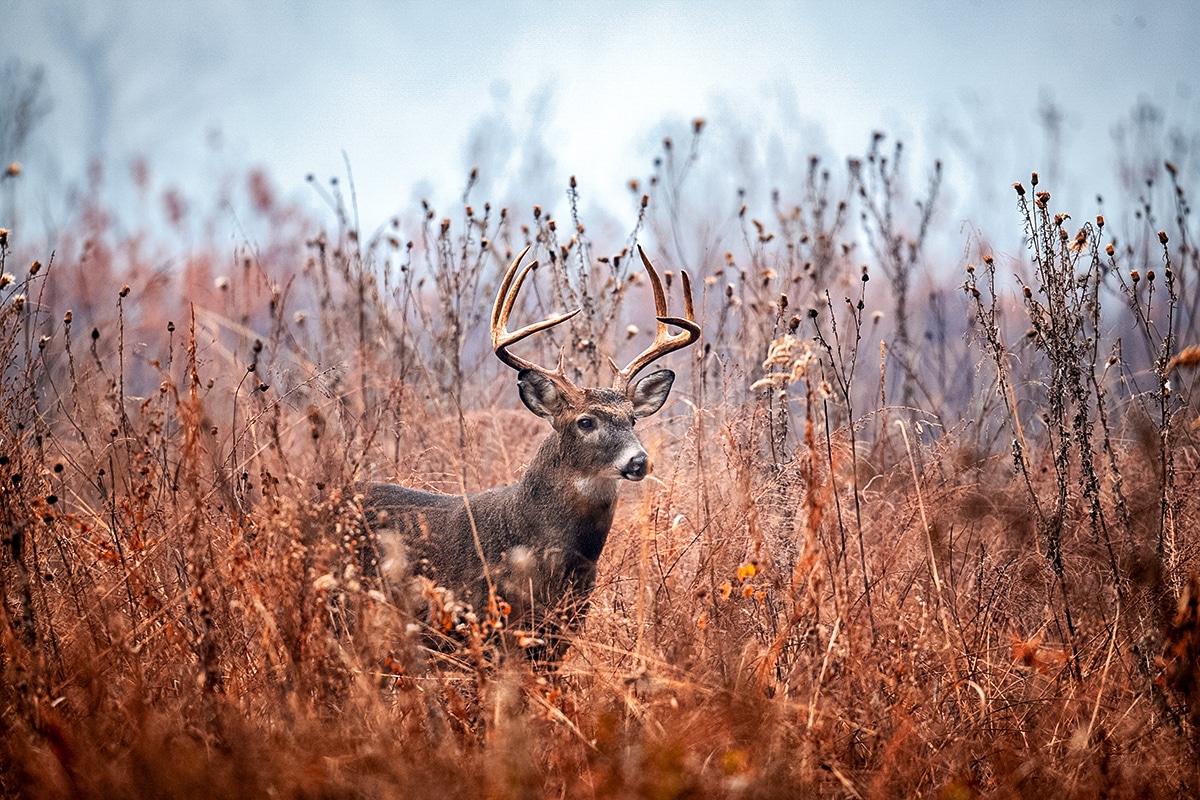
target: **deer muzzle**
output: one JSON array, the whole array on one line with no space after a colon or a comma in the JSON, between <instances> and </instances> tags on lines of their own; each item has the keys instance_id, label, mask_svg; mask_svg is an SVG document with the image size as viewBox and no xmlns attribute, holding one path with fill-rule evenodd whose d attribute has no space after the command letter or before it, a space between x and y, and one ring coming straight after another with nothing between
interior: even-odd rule
<instances>
[{"instance_id":1,"label":"deer muzzle","mask_svg":"<svg viewBox=\"0 0 1200 800\"><path fill-rule=\"evenodd\" d=\"M625 466L621 469L621 476L627 480L634 481L639 481L652 472L652 464L648 456L645 452L640 452L631 457Z\"/></svg>"}]
</instances>

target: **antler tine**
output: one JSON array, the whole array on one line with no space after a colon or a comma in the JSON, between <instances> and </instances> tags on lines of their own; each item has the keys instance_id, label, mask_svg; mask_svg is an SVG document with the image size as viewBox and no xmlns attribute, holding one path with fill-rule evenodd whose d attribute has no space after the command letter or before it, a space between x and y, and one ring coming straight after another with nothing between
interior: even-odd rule
<instances>
[{"instance_id":1,"label":"antler tine","mask_svg":"<svg viewBox=\"0 0 1200 800\"><path fill-rule=\"evenodd\" d=\"M527 245L509 266L501 282L491 315L491 334L494 352L502 362L514 369L532 369L550 376L565 378L561 353L557 368L551 371L510 353L507 348L533 334L562 323L579 313L580 308L568 313L556 315L523 327L513 333L507 330L508 321L522 285L528 273L538 265L536 259L520 270L520 264L531 248Z\"/></svg>"},{"instance_id":2,"label":"antler tine","mask_svg":"<svg viewBox=\"0 0 1200 800\"><path fill-rule=\"evenodd\" d=\"M632 379L649 364L667 354L691 344L699 338L702 329L695 323L694 306L690 279L685 271L681 271L685 310L685 318L667 316L667 302L661 278L639 244L638 252L646 269L653 291L657 324L654 342L622 370L610 358L610 363L616 373L613 388L618 391L627 391ZM673 335L669 333L669 326L681 328L683 332Z\"/></svg>"}]
</instances>

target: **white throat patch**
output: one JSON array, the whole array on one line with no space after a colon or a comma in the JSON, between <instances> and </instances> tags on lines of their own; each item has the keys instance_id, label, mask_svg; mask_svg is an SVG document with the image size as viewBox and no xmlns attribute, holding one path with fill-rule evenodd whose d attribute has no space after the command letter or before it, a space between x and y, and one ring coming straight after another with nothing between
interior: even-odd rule
<instances>
[{"instance_id":1,"label":"white throat patch","mask_svg":"<svg viewBox=\"0 0 1200 800\"><path fill-rule=\"evenodd\" d=\"M573 480L573 486L578 493L586 497L592 498L611 493L615 491L616 485L616 478L589 477L580 477Z\"/></svg>"}]
</instances>

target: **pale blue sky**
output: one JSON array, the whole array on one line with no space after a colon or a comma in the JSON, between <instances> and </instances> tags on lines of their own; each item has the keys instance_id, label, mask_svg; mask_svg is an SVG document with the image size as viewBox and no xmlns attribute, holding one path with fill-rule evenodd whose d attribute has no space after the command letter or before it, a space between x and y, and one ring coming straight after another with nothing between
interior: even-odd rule
<instances>
[{"instance_id":1,"label":"pale blue sky","mask_svg":"<svg viewBox=\"0 0 1200 800\"><path fill-rule=\"evenodd\" d=\"M953 170L953 200L972 216L999 199L1009 208L1008 185L1034 168L1058 175L1060 189L1080 201L1112 186L1116 158L1111 131L1142 97L1163 109L1169 123L1194 138L1200 130L1200 12L1194 2L735 3L731 2L479 3L78 2L0 0L0 57L44 66L55 109L26 160L26 188L46 204L81 179L89 152L104 150L117 188L134 153L148 157L157 186L177 184L196 197L212 191L223 175L249 165L264 165L287 194L309 198L303 176L343 174L342 151L351 161L365 227L371 227L426 195L443 207L459 195L469 166L484 167L479 199L559 203L569 175L578 175L587 202L625 209L625 181L646 174L662 135L699 116L710 120L706 155L747 158L769 174L783 157L800 161L813 151L841 160L862 151L876 128L904 138L921 170L941 156ZM1039 127L1038 108L1049 97L1062 111L1062 146L1055 152Z\"/></svg>"}]
</instances>

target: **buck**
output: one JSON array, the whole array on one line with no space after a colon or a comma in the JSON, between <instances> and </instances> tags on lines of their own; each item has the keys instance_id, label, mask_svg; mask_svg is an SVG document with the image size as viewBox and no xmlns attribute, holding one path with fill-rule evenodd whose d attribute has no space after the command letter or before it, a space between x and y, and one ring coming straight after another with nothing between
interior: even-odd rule
<instances>
[{"instance_id":1,"label":"buck","mask_svg":"<svg viewBox=\"0 0 1200 800\"><path fill-rule=\"evenodd\" d=\"M518 483L469 495L442 495L384 483L366 486L364 501L369 559L366 569L396 586L415 575L424 576L476 610L508 607L510 620L529 623L538 654L548 650L559 655L566 649L559 632L583 619L594 584L598 562L613 522L620 480L640 481L652 472L651 460L634 431L635 421L660 411L668 396L676 374L663 368L635 381L638 374L657 359L695 342L699 336L688 275L681 273L686 317L669 317L663 284L646 254L638 248L653 291L657 324L654 342L623 369L610 360L615 377L611 388L579 387L566 377L561 350L556 369L548 370L511 353L508 348L534 334L564 323L581 310L555 315L509 333L508 322L523 283L538 261L521 268L528 246L510 264L499 287L491 315L491 337L495 356L517 372L517 386L524 406L553 426ZM682 330L671 335L668 325Z\"/></svg>"}]
</instances>

